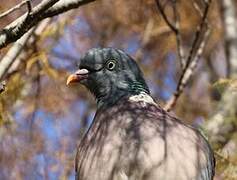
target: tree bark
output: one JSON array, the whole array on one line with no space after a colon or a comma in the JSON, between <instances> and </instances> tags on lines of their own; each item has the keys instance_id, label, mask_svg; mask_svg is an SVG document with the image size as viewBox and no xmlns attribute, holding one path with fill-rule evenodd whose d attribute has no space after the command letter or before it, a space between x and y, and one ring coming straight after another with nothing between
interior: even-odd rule
<instances>
[{"instance_id":1,"label":"tree bark","mask_svg":"<svg viewBox=\"0 0 237 180\"><path fill-rule=\"evenodd\" d=\"M221 7L224 31L225 31L224 36L225 34L225 41L224 43L227 61L229 62L230 69L230 73L229 76L232 77L236 77L237 75L237 32L236 13L236 8L235 4L233 0L221 0Z\"/></svg>"},{"instance_id":2,"label":"tree bark","mask_svg":"<svg viewBox=\"0 0 237 180\"><path fill-rule=\"evenodd\" d=\"M21 37L27 32L34 26L44 19L50 17L60 14L67 11L71 9L77 8L82 5L87 4L96 0L47 0L43 0L40 4L35 7L29 12L20 17L0 31L0 49L17 40Z\"/></svg>"},{"instance_id":3,"label":"tree bark","mask_svg":"<svg viewBox=\"0 0 237 180\"><path fill-rule=\"evenodd\" d=\"M214 144L219 144L223 146L231 139L229 135L234 133L237 129L236 117L237 111L237 93L235 88L228 87L222 95L222 97L219 103L216 111L210 118L207 122L204 127L207 131L210 137L210 141ZM220 0L222 8L223 25L225 32L225 49L227 61L229 62L230 68L230 78L237 78L237 36L236 13L236 8L234 0Z\"/></svg>"}]
</instances>

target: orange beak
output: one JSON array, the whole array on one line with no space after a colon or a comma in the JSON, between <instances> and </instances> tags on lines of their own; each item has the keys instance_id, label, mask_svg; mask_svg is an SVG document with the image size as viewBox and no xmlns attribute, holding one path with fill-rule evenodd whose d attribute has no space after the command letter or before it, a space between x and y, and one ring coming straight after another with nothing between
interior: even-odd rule
<instances>
[{"instance_id":1,"label":"orange beak","mask_svg":"<svg viewBox=\"0 0 237 180\"><path fill-rule=\"evenodd\" d=\"M66 84L69 85L69 84L81 82L81 80L86 79L88 76L89 71L86 69L80 69L73 74L69 75L69 78L68 76Z\"/></svg>"},{"instance_id":2,"label":"orange beak","mask_svg":"<svg viewBox=\"0 0 237 180\"><path fill-rule=\"evenodd\" d=\"M80 82L80 78L75 74L73 74L69 75L69 77L67 79L66 85L67 84L68 85L72 83L79 82Z\"/></svg>"}]
</instances>

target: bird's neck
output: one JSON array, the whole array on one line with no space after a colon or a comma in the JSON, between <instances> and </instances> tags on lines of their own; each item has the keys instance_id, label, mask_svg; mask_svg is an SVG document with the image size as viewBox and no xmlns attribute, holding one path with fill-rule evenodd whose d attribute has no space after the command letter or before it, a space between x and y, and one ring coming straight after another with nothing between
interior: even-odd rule
<instances>
[{"instance_id":1,"label":"bird's neck","mask_svg":"<svg viewBox=\"0 0 237 180\"><path fill-rule=\"evenodd\" d=\"M149 95L150 93L147 85L145 83L145 85L141 83L137 82L133 82L126 88L121 88L111 89L106 95L102 96L96 97L97 101L97 109L104 108L112 106L118 102L121 99L125 97L129 97L135 95L137 95L141 93L145 93Z\"/></svg>"}]
</instances>

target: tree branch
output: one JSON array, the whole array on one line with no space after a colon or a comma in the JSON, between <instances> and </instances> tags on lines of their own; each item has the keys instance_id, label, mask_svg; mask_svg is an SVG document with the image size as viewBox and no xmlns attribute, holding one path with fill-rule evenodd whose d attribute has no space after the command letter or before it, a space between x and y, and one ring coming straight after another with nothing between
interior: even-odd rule
<instances>
[{"instance_id":1,"label":"tree branch","mask_svg":"<svg viewBox=\"0 0 237 180\"><path fill-rule=\"evenodd\" d=\"M14 42L22 36L34 26L43 19L54 16L67 11L74 8L77 8L82 5L83 5L96 0L66 0L62 1L56 0L45 0L42 2L34 8L33 8L31 12L25 14L10 24L0 31L0 49L7 46L10 43Z\"/></svg>"},{"instance_id":2,"label":"tree branch","mask_svg":"<svg viewBox=\"0 0 237 180\"><path fill-rule=\"evenodd\" d=\"M173 95L167 102L164 107L165 110L170 111L175 105L179 97L182 93L184 88L191 77L195 68L196 68L198 61L203 52L205 46L207 42L208 38L210 34L210 30L208 29L205 33L202 41L199 47L196 55L191 63L184 73L179 85L178 86L176 91Z\"/></svg>"},{"instance_id":3,"label":"tree branch","mask_svg":"<svg viewBox=\"0 0 237 180\"><path fill-rule=\"evenodd\" d=\"M159 11L161 14L161 15L166 23L175 34L177 33L177 29L176 28L174 24L173 26L173 24L169 19L166 14L165 15L164 9L161 4L159 0L155 0L157 6Z\"/></svg>"},{"instance_id":4,"label":"tree branch","mask_svg":"<svg viewBox=\"0 0 237 180\"><path fill-rule=\"evenodd\" d=\"M210 141L214 144L218 144L222 147L227 144L230 140L229 135L237 131L236 115L237 109L237 100L236 102L237 97L236 88L229 86L222 94L220 102L218 103L216 112L212 115L204 125L204 127L208 133ZM225 1L220 1L222 6L223 26L225 30L225 50L226 56L230 63L231 68L230 77L232 79L236 79L237 75L237 65L236 61L237 57L237 28L235 20L236 16L235 3L231 0L227 0ZM236 140L235 143L236 146Z\"/></svg>"},{"instance_id":5,"label":"tree branch","mask_svg":"<svg viewBox=\"0 0 237 180\"><path fill-rule=\"evenodd\" d=\"M175 105L179 97L182 93L187 83L191 77L199 59L203 51L204 47L206 43L210 32L208 28L208 26L206 26L207 21L207 17L211 1L212 0L210 0L205 3L205 6L200 25L197 28L197 30L195 34L194 40L191 47L189 54L186 61L185 60L185 64L184 68L177 85L176 91L170 99L169 99L164 107L167 111L170 111ZM204 34L205 28L207 28L206 32ZM203 37L202 34L202 33L204 33Z\"/></svg>"},{"instance_id":6,"label":"tree branch","mask_svg":"<svg viewBox=\"0 0 237 180\"><path fill-rule=\"evenodd\" d=\"M177 10L177 1L175 0L171 0L173 1L172 6L173 4L174 18L176 31L174 31L176 38L177 50L179 58L181 69L183 70L185 65L185 61L184 52L181 41L180 25L180 19L179 14Z\"/></svg>"},{"instance_id":7,"label":"tree branch","mask_svg":"<svg viewBox=\"0 0 237 180\"><path fill-rule=\"evenodd\" d=\"M63 0L65 1L60 1L43 13L42 16L44 18L51 17L62 13L72 9L75 9L81 6L89 3L92 2L97 1L95 0Z\"/></svg>"},{"instance_id":8,"label":"tree branch","mask_svg":"<svg viewBox=\"0 0 237 180\"><path fill-rule=\"evenodd\" d=\"M221 2L222 14L223 23L225 34L224 32L225 38L225 48L226 58L228 62L229 60L230 68L231 72L230 73L231 77L237 77L237 35L236 14L237 13L235 9L236 9L234 1L230 0L227 0L223 1L219 1Z\"/></svg>"},{"instance_id":9,"label":"tree branch","mask_svg":"<svg viewBox=\"0 0 237 180\"><path fill-rule=\"evenodd\" d=\"M35 27L32 29L27 33L13 45L7 53L2 59L0 62L0 80L3 80L5 74L11 66L14 61L16 58L20 53L24 47L30 37L33 33L35 29Z\"/></svg>"},{"instance_id":10,"label":"tree branch","mask_svg":"<svg viewBox=\"0 0 237 180\"><path fill-rule=\"evenodd\" d=\"M180 19L179 14L177 10L177 0L172 0L172 5L174 16L174 24L171 22L165 13L164 8L161 4L159 0L156 0L156 2L159 12L160 10L161 15L166 23L174 33L176 38L177 50L179 58L181 68L183 71L185 64L184 51L181 42L180 23Z\"/></svg>"},{"instance_id":11,"label":"tree branch","mask_svg":"<svg viewBox=\"0 0 237 180\"><path fill-rule=\"evenodd\" d=\"M27 4L31 1L29 0L25 0L23 1L10 9L0 14L0 19L3 18L13 12L19 9L26 4Z\"/></svg>"},{"instance_id":12,"label":"tree branch","mask_svg":"<svg viewBox=\"0 0 237 180\"><path fill-rule=\"evenodd\" d=\"M3 80L5 76L13 65L17 60L18 56L21 52L28 41L31 36L32 38L32 34L34 33L37 35L41 34L42 32L47 26L49 22L49 20L44 20L37 26L36 26L33 28L23 36L16 42L13 45L8 51L5 56L1 59L0 64L0 80ZM32 43L35 39L35 38L30 40ZM16 67L15 68L16 70Z\"/></svg>"},{"instance_id":13,"label":"tree branch","mask_svg":"<svg viewBox=\"0 0 237 180\"><path fill-rule=\"evenodd\" d=\"M28 10L28 14L31 13L32 9L32 7L31 0L27 0L26 2Z\"/></svg>"}]
</instances>

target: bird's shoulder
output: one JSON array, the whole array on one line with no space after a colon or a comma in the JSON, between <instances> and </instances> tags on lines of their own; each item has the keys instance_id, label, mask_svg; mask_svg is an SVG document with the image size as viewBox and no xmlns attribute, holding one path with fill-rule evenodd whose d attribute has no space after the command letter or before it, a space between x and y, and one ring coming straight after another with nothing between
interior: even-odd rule
<instances>
[{"instance_id":1,"label":"bird's shoulder","mask_svg":"<svg viewBox=\"0 0 237 180\"><path fill-rule=\"evenodd\" d=\"M207 160L205 155L208 151L208 147L204 139L199 132L189 126L186 125L176 118L170 115L165 111L147 94L139 94L122 99L115 105L98 111L93 122L91 127L85 137L84 143L79 146L78 159L78 164L94 164L90 167L101 167L102 162L107 165L102 168L110 171L110 167L114 166L116 170L111 170L123 175L129 175L130 172L134 172L134 178L145 173L143 170L150 169L154 169L154 173L159 172L165 172L164 168L169 167L169 173L172 174L176 171L183 171L183 169L190 169L190 177L195 174L198 166L203 167ZM165 177L166 174L159 173L159 177ZM94 157L98 159L97 161L93 161ZM153 171L151 171L149 176L152 176ZM98 164L95 162L101 162Z\"/></svg>"},{"instance_id":2,"label":"bird's shoulder","mask_svg":"<svg viewBox=\"0 0 237 180\"><path fill-rule=\"evenodd\" d=\"M196 147L193 145L197 142L201 149L206 143L205 138L200 134L198 130L184 123L180 120L174 117L160 107L153 99L150 95L144 93L128 97L123 99L115 105L101 110L97 112L88 137L90 137L100 143L100 139L106 139L102 142L105 142L110 145L117 144L114 146L119 146L128 143L127 147L133 148L138 142L141 148L148 148L157 150L158 148L161 153L159 146L165 147L167 145L173 146L172 150L183 148L182 144L187 146ZM157 144L157 147L153 146Z\"/></svg>"}]
</instances>

